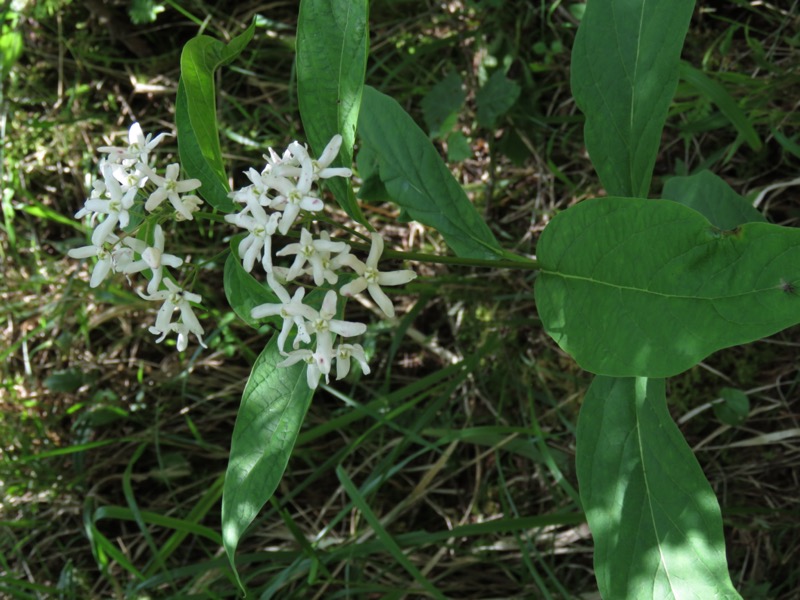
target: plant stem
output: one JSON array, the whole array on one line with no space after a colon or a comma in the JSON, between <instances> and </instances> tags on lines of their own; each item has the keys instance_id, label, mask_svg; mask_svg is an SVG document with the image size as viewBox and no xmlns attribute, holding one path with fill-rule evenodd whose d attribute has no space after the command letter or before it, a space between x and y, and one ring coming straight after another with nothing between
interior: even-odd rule
<instances>
[{"instance_id":1,"label":"plant stem","mask_svg":"<svg viewBox=\"0 0 800 600\"><path fill-rule=\"evenodd\" d=\"M444 256L415 252L401 252L388 249L384 251L383 256L387 258L396 258L414 261L477 267L514 269L533 270L540 269L538 261L530 259L526 262L521 261L503 260L494 260L470 258L451 256Z\"/></svg>"}]
</instances>

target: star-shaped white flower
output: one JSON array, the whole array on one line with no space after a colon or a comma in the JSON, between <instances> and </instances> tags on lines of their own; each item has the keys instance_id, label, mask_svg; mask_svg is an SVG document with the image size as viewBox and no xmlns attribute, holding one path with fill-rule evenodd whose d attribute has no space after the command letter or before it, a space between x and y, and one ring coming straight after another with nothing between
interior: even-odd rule
<instances>
[{"instance_id":1,"label":"star-shaped white flower","mask_svg":"<svg viewBox=\"0 0 800 600\"><path fill-rule=\"evenodd\" d=\"M92 196L86 200L84 207L75 216L83 216L91 212L93 218L100 213L106 215L105 219L97 225L92 234L92 244L96 246L102 245L118 225L123 228L129 224L129 210L133 205L137 189L123 187L114 177L112 165L106 164L103 168L103 184L96 183L93 187Z\"/></svg>"},{"instance_id":2,"label":"star-shaped white flower","mask_svg":"<svg viewBox=\"0 0 800 600\"><path fill-rule=\"evenodd\" d=\"M204 330L197 319L190 302L201 304L202 298L197 294L186 291L169 279L164 279L167 290L160 290L148 295L140 293L141 298L152 301L164 301L157 314L155 325L149 328L150 332L160 336L155 343L160 343L170 331L178 333L179 350L186 349L187 337L188 333L193 333L198 339L201 346L206 347L202 337ZM179 309L181 321L177 323L172 323L172 316L176 308Z\"/></svg>"},{"instance_id":3,"label":"star-shaped white flower","mask_svg":"<svg viewBox=\"0 0 800 600\"><path fill-rule=\"evenodd\" d=\"M330 372L333 360L333 343L335 335L339 335L343 337L352 337L360 335L366 332L366 325L362 323L352 322L336 319L337 295L335 291L331 290L326 293L319 311L305 305L297 307L287 308L287 313L300 315L306 320L309 331L316 334L316 345L314 356L320 371L327 376Z\"/></svg>"},{"instance_id":4,"label":"star-shaped white flower","mask_svg":"<svg viewBox=\"0 0 800 600\"><path fill-rule=\"evenodd\" d=\"M395 310L390 300L382 290L380 286L395 286L405 284L416 278L416 272L409 270L402 270L387 272L380 272L377 267L384 248L383 238L376 231L371 234L372 244L366 264L352 255L347 255L342 258L342 262L355 271L359 277L341 288L340 295L347 297L360 293L366 289L372 298L385 314L390 318L395 315Z\"/></svg>"},{"instance_id":5,"label":"star-shaped white flower","mask_svg":"<svg viewBox=\"0 0 800 600\"><path fill-rule=\"evenodd\" d=\"M129 129L128 134L128 148L108 146L99 147L98 151L109 155L108 162L118 164L141 162L147 164L150 152L167 136L171 136L171 134L165 133L161 133L154 138L151 134L144 135L143 131L139 123L135 121Z\"/></svg>"},{"instance_id":6,"label":"star-shaped white flower","mask_svg":"<svg viewBox=\"0 0 800 600\"><path fill-rule=\"evenodd\" d=\"M295 259L288 272L288 279L293 280L302 273L307 261L310 265L315 285L322 286L326 279L333 285L338 281L338 276L331 270L325 267L325 261L330 265L330 253L346 253L350 248L345 242L332 242L326 232L318 239L313 239L310 232L303 228L301 232L300 242L288 244L276 253L279 256L295 255Z\"/></svg>"},{"instance_id":7,"label":"star-shaped white flower","mask_svg":"<svg viewBox=\"0 0 800 600\"><path fill-rule=\"evenodd\" d=\"M111 271L113 263L114 247L118 242L119 238L111 233L102 244L86 246L69 250L67 254L72 258L80 259L92 257L97 257L98 261L95 265L90 280L90 288L98 287Z\"/></svg>"},{"instance_id":8,"label":"star-shaped white flower","mask_svg":"<svg viewBox=\"0 0 800 600\"><path fill-rule=\"evenodd\" d=\"M322 374L320 370L314 353L308 349L295 350L287 354L287 358L276 366L279 367L288 367L302 360L307 364L306 374L308 387L313 390L318 387L319 380ZM328 382L328 377L326 374L326 382Z\"/></svg>"},{"instance_id":9,"label":"star-shaped white flower","mask_svg":"<svg viewBox=\"0 0 800 600\"><path fill-rule=\"evenodd\" d=\"M274 169L275 174L291 177L299 177L303 168L297 166L307 160L311 160L313 180L335 177L352 177L351 169L342 167L336 168L329 166L338 155L342 142L342 135L336 134L329 142L318 159L314 160L309 157L307 147L296 141L289 145L289 150L295 160L291 163L281 165Z\"/></svg>"},{"instance_id":10,"label":"star-shaped white flower","mask_svg":"<svg viewBox=\"0 0 800 600\"><path fill-rule=\"evenodd\" d=\"M272 173L262 174L262 181L272 189L278 191L279 195L274 198L270 206L274 209L283 212L279 226L280 233L285 235L293 224L301 210L316 212L321 211L324 205L321 199L311 195L311 187L313 180L313 164L306 153L305 156L296 156L300 162L299 172L296 183L284 176L277 176ZM285 167L275 167L272 171L279 171Z\"/></svg>"},{"instance_id":11,"label":"star-shaped white flower","mask_svg":"<svg viewBox=\"0 0 800 600\"><path fill-rule=\"evenodd\" d=\"M158 187L150 196L145 204L145 209L149 212L153 212L167 198L176 211L186 220L192 220L193 216L190 207L185 205L180 195L201 187L201 182L197 179L179 180L180 170L180 163L174 163L167 166L165 177L158 176L148 165L140 163L136 167L147 175L150 181Z\"/></svg>"},{"instance_id":12,"label":"star-shaped white flower","mask_svg":"<svg viewBox=\"0 0 800 600\"><path fill-rule=\"evenodd\" d=\"M89 195L87 202L90 200L103 200L107 199L107 187L103 177L92 180L92 190ZM92 223L97 213L93 213L85 204L74 216L76 219L80 219L88 215L92 215Z\"/></svg>"},{"instance_id":13,"label":"star-shaped white flower","mask_svg":"<svg viewBox=\"0 0 800 600\"><path fill-rule=\"evenodd\" d=\"M270 272L267 277L268 284L280 301L280 304L268 303L257 306L251 309L251 318L258 319L273 316L280 316L283 320L282 327L278 337L278 347L281 354L285 354L284 349L286 340L293 326L297 328L297 332L292 348L298 348L301 341L309 344L311 340L303 315L304 309L314 310L302 304L305 293L305 289L301 287L297 289L292 297Z\"/></svg>"},{"instance_id":14,"label":"star-shaped white flower","mask_svg":"<svg viewBox=\"0 0 800 600\"><path fill-rule=\"evenodd\" d=\"M280 156L270 147L267 154L262 155L266 163L262 174L271 173L278 175L276 171L278 166L298 166L299 162L295 160L291 153L288 149L284 151L284 155Z\"/></svg>"},{"instance_id":15,"label":"star-shaped white flower","mask_svg":"<svg viewBox=\"0 0 800 600\"><path fill-rule=\"evenodd\" d=\"M268 273L273 271L271 248L271 240L278 226L280 213L273 213L268 215L260 205L254 203L250 208L248 215L246 210L236 214L224 216L226 221L247 230L249 234L239 243L238 253L243 262L243 267L247 272L251 272L257 257L261 254L261 259L264 270Z\"/></svg>"},{"instance_id":16,"label":"star-shaped white flower","mask_svg":"<svg viewBox=\"0 0 800 600\"><path fill-rule=\"evenodd\" d=\"M336 367L337 375L336 379L340 380L348 375L350 368L351 358L354 358L359 364L364 375L370 374L370 370L363 347L359 344L338 344L336 351Z\"/></svg>"},{"instance_id":17,"label":"star-shaped white flower","mask_svg":"<svg viewBox=\"0 0 800 600\"><path fill-rule=\"evenodd\" d=\"M248 204L251 198L263 207L270 207L273 201L270 193L272 189L269 185L269 180L264 177L269 172L265 170L260 173L255 168L250 168L245 174L251 182L249 197L246 197Z\"/></svg>"},{"instance_id":18,"label":"star-shaped white flower","mask_svg":"<svg viewBox=\"0 0 800 600\"><path fill-rule=\"evenodd\" d=\"M178 268L183 264L183 260L176 256L164 253L165 239L161 225L156 224L154 231L154 238L153 245L149 246L142 240L127 237L122 243L141 255L141 259L118 266L117 271L127 274L136 273L150 268L152 275L147 287L148 294L153 294L158 290L163 277L163 266Z\"/></svg>"}]
</instances>

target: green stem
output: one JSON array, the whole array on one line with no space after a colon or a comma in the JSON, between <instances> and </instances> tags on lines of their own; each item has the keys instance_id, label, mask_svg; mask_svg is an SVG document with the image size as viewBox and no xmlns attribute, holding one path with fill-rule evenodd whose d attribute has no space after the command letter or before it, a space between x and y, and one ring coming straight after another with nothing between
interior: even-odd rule
<instances>
[{"instance_id":1,"label":"green stem","mask_svg":"<svg viewBox=\"0 0 800 600\"><path fill-rule=\"evenodd\" d=\"M535 270L540 268L538 261L530 259L526 262L521 261L503 260L493 260L447 256L434 255L416 252L401 252L388 249L384 251L383 256L387 258L396 258L420 262L426 262L444 264L450 264L463 266L510 269Z\"/></svg>"},{"instance_id":2,"label":"green stem","mask_svg":"<svg viewBox=\"0 0 800 600\"><path fill-rule=\"evenodd\" d=\"M197 218L202 218L210 221L221 222L226 222L224 218L226 215L214 213L202 211L199 211L193 214Z\"/></svg>"},{"instance_id":3,"label":"green stem","mask_svg":"<svg viewBox=\"0 0 800 600\"><path fill-rule=\"evenodd\" d=\"M538 261L532 259L514 260L494 260L435 255L417 252L404 252L385 249L381 258L400 259L421 262L458 265L469 267L477 267L507 269L536 270L540 269ZM224 222L224 215L200 211L195 213L196 217L220 222ZM369 244L358 242L349 242L350 245L364 252L369 252L370 248ZM363 239L365 237L354 230L345 227L352 234ZM323 220L341 227L345 226L328 219ZM299 234L292 232L287 236L296 238Z\"/></svg>"}]
</instances>

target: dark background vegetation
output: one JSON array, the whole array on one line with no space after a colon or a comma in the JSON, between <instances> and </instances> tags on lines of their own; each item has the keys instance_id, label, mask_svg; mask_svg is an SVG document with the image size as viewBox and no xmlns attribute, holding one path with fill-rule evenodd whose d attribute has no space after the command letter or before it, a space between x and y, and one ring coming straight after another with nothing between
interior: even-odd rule
<instances>
[{"instance_id":1,"label":"dark background vegetation","mask_svg":"<svg viewBox=\"0 0 800 600\"><path fill-rule=\"evenodd\" d=\"M250 366L267 339L234 318L220 289L229 227L206 223L175 228L169 240L203 267L198 290L205 300L209 350L194 348L179 356L169 341L157 346L146 328L154 315L122 278L89 291L87 263L66 258L68 249L84 244L86 227L71 217L83 204L98 156L96 147L121 140L134 119L148 131L172 131L181 45L200 32L229 41L257 16L257 35L240 58L218 76L221 141L235 185L270 145L280 149L302 135L292 71L297 2L46 0L4 6L4 31L20 31L24 45L20 59L3 75L0 108L3 161L0 386L0 596L14 598L234 598L237 592L220 545L202 526L219 533L219 498L233 423ZM240 544L241 573L256 598L416 597L414 583L345 494L334 470L338 464L360 487L370 509L425 576L450 598L596 598L590 536L575 498L574 425L589 378L542 333L532 300L533 273L417 264L421 276L398 301L400 323L380 323L354 302L353 311L374 324L366 337L374 373L318 391L281 487ZM463 81L464 104L434 139L503 246L531 256L547 219L576 202L603 193L582 144L582 120L569 91L569 52L583 6L560 0L376 0L371 7L371 53L366 81L396 97L424 128L431 130L431 89L448 76ZM669 382L670 407L721 501L732 579L745 598L800 599L800 448L797 328L757 343L721 352ZM666 128L653 191L657 196L665 177L709 167L743 195L799 177L800 21L797 2L698 2L683 58L723 86L745 112L764 144L757 152L744 144L724 115L701 93L681 82ZM445 253L437 232L399 223L395 206L371 200L363 209L395 248ZM772 222L797 227L800 203L797 186L770 191L760 206ZM710 405L727 386L748 394L750 413L738 427L721 422ZM479 113L476 97L497 71L508 76L496 116ZM163 152L175 155L174 139Z\"/></svg>"}]
</instances>

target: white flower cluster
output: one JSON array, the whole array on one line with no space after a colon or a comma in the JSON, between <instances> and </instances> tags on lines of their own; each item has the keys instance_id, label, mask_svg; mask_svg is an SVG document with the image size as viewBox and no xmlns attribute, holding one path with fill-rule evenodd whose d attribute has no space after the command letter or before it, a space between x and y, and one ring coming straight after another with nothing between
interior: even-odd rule
<instances>
[{"instance_id":1,"label":"white flower cluster","mask_svg":"<svg viewBox=\"0 0 800 600\"><path fill-rule=\"evenodd\" d=\"M258 258L267 274L267 283L281 302L260 305L252 309L251 316L255 319L279 316L283 321L278 338L278 349L286 358L278 367L286 367L303 360L307 365L307 384L314 390L323 374L327 380L335 361L337 379L342 379L349 371L352 357L367 375L370 371L363 348L358 344L340 343L333 348L337 337L348 338L364 334L366 324L336 319L338 296L348 297L366 290L388 318L394 316L394 307L380 286L404 285L417 276L411 269L380 273L378 263L384 247L383 239L376 233L371 234L371 250L365 263L350 253L351 247L346 242L332 240L325 230L315 238L309 230L302 226L299 242L288 244L273 254L272 239L277 233L286 235L302 212L315 213L322 210L323 202L312 189L315 181L337 176L351 177L351 169L329 167L338 154L342 138L336 134L317 160L311 158L306 147L295 140L281 157L271 149L262 172L251 168L245 173L251 184L230 194L232 199L244 205L239 213L225 216L226 221L248 231L237 248L245 270L251 272ZM328 290L318 311L304 303L305 287L298 287L291 296L285 286L304 276L310 278L315 286L335 286L339 280L339 271L346 266L357 277L337 290ZM295 256L289 267L274 265L274 257ZM286 341L293 328L296 332L290 352L285 352Z\"/></svg>"},{"instance_id":2,"label":"white flower cluster","mask_svg":"<svg viewBox=\"0 0 800 600\"><path fill-rule=\"evenodd\" d=\"M193 311L191 303L200 304L201 296L183 289L164 275L164 267L177 268L183 264L183 259L165 252L165 239L161 224L154 225L152 244L122 232L114 233L118 228L124 230L131 223L130 212L137 203L144 202L144 209L152 214L166 199L171 203L176 220L192 220L202 201L195 195L187 194L202 185L198 179L179 180L180 166L177 162L166 167L165 177L158 175L150 164L149 154L167 134L145 136L140 125L135 122L128 131L128 147L99 147L99 151L106 155L98 164L101 176L92 183L92 191L83 208L74 217L81 218L88 215L94 228L91 237L91 244L68 252L68 256L80 259L94 257L98 259L91 276L90 287L98 287L110 272L116 272L128 275L149 270L150 276L146 294L139 292L140 296L148 300L163 302L154 325L148 329L159 337L156 342L161 342L171 331L178 335L177 348L182 351L186 349L190 332L197 337L201 345L205 347L202 337L204 331ZM179 309L180 319L176 323L171 320L175 309Z\"/></svg>"}]
</instances>

